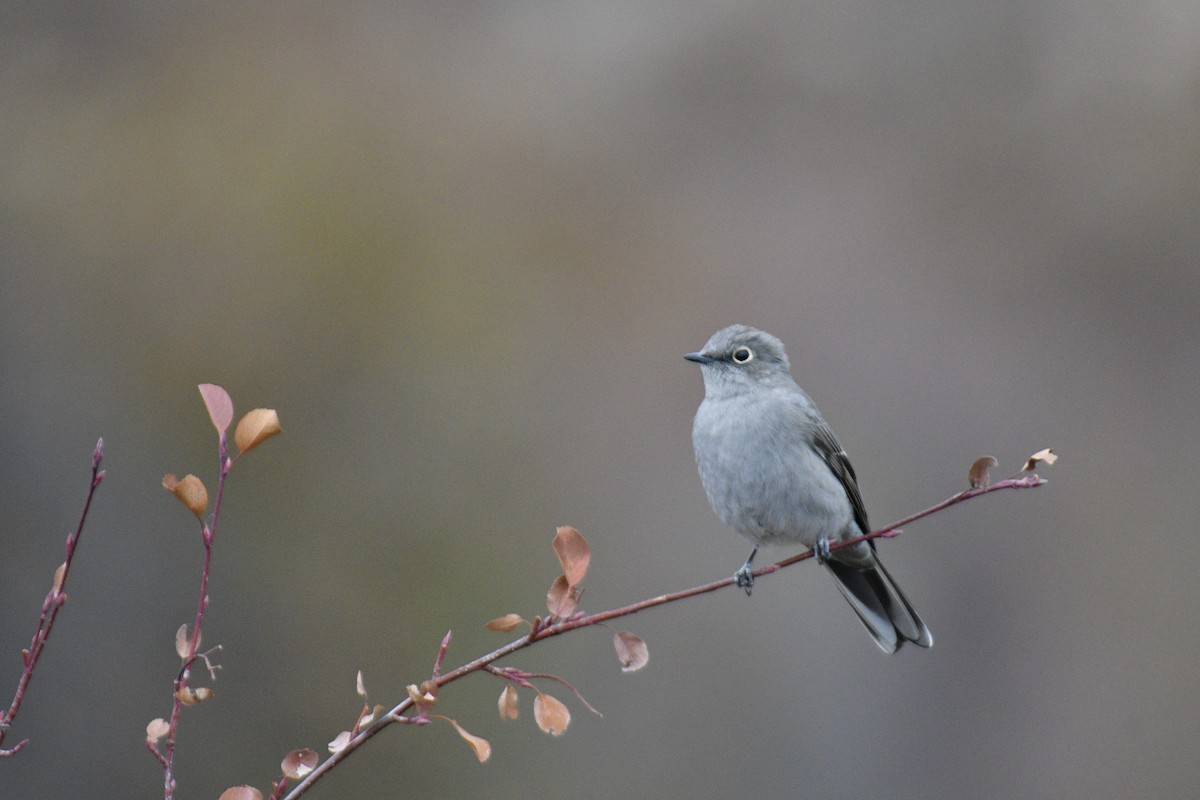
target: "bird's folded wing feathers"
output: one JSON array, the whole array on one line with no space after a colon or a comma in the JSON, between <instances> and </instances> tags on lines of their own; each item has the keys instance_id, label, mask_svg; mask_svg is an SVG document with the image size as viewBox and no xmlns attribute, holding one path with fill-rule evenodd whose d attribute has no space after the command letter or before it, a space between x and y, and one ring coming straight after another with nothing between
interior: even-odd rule
<instances>
[{"instance_id":1,"label":"bird's folded wing feathers","mask_svg":"<svg viewBox=\"0 0 1200 800\"><path fill-rule=\"evenodd\" d=\"M870 531L865 508L857 483L856 475L846 453L827 424L819 420L814 429L814 448L843 486L850 502L856 523L864 534Z\"/></svg>"}]
</instances>

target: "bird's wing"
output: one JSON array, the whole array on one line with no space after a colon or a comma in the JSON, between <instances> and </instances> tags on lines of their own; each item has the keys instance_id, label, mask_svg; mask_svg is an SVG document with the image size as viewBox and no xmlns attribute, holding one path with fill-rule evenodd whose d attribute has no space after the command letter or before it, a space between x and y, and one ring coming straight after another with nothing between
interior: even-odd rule
<instances>
[{"instance_id":1,"label":"bird's wing","mask_svg":"<svg viewBox=\"0 0 1200 800\"><path fill-rule=\"evenodd\" d=\"M870 531L865 508L858 486L855 472L845 451L837 440L832 430L822 420L816 424L814 435L814 448L843 486L851 505L856 523L864 534Z\"/></svg>"}]
</instances>

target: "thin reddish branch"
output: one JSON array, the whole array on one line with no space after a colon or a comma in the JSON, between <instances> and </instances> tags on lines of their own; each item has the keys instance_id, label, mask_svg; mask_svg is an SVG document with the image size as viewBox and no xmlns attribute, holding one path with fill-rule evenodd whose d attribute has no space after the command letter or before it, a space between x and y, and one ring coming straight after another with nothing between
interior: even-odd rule
<instances>
[{"instance_id":1,"label":"thin reddish branch","mask_svg":"<svg viewBox=\"0 0 1200 800\"><path fill-rule=\"evenodd\" d=\"M175 788L173 765L178 730L183 704L182 697L188 688L191 668L196 659L209 600L208 587L211 571L214 539L219 519L220 509L228 475L232 468L234 461L230 459L228 437L223 431L219 440L219 456L220 472L217 491L210 523L206 524L201 521L202 540L205 548L205 556L200 593L194 627L183 668L174 683L173 705L166 742L166 754L159 757L164 767L164 800L172 800ZM214 673L209 663L210 676Z\"/></svg>"},{"instance_id":2,"label":"thin reddish branch","mask_svg":"<svg viewBox=\"0 0 1200 800\"><path fill-rule=\"evenodd\" d=\"M440 676L441 670L448 652L448 648L450 644L452 636L452 631L448 631L442 641L432 672L432 677L435 682Z\"/></svg>"},{"instance_id":3,"label":"thin reddish branch","mask_svg":"<svg viewBox=\"0 0 1200 800\"><path fill-rule=\"evenodd\" d=\"M432 682L439 688L474 672L483 671L511 679L517 674L492 666L494 662L543 640L640 612L648 609L737 585L736 577L731 576L713 582L648 599L618 608L592 614L577 614L563 620L553 620L552 625L535 618L532 632L435 678ZM975 488L956 494L937 504L865 535L830 545L830 553L866 540L898 537L903 526L970 499L1001 490L1035 488L1047 482L1034 474L1021 478L1011 478L986 487ZM334 767L383 729L396 722L413 722L412 718L405 715L415 704L410 696L402 701L372 725L351 738L347 744L319 765L287 794L283 800L294 800L301 796ZM814 557L814 552L810 550L753 571L756 577L761 577ZM444 656L446 641L439 655L439 667Z\"/></svg>"},{"instance_id":4,"label":"thin reddish branch","mask_svg":"<svg viewBox=\"0 0 1200 800\"><path fill-rule=\"evenodd\" d=\"M29 648L23 651L23 670L12 701L7 711L0 712L0 745L18 713L59 611L67 599L65 589L73 560L96 490L104 479L105 472L99 468L103 457L104 445L102 437L94 450L91 483L77 527L67 538L65 560L61 567L61 578L56 574L54 584L44 600L37 629L31 641ZM10 749L0 748L0 759L17 755L27 744L29 739L24 739Z\"/></svg>"}]
</instances>

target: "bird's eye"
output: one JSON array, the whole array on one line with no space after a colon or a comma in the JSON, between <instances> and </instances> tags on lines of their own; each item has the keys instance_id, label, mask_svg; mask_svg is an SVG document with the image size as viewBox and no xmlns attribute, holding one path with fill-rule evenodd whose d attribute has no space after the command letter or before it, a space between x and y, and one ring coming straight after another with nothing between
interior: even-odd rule
<instances>
[{"instance_id":1,"label":"bird's eye","mask_svg":"<svg viewBox=\"0 0 1200 800\"><path fill-rule=\"evenodd\" d=\"M732 357L735 362L739 364L744 364L750 362L754 356L753 352L748 347L740 347L732 353Z\"/></svg>"}]
</instances>

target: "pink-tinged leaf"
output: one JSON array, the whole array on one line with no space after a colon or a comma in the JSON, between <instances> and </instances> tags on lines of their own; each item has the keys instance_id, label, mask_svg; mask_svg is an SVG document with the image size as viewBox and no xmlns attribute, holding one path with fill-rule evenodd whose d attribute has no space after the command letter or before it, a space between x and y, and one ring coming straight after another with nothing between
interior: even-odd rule
<instances>
[{"instance_id":1,"label":"pink-tinged leaf","mask_svg":"<svg viewBox=\"0 0 1200 800\"><path fill-rule=\"evenodd\" d=\"M570 586L565 575L560 575L552 585L547 595L547 606L551 614L558 617L567 617L574 613L578 603L578 588Z\"/></svg>"},{"instance_id":2,"label":"pink-tinged leaf","mask_svg":"<svg viewBox=\"0 0 1200 800\"><path fill-rule=\"evenodd\" d=\"M573 587L578 586L583 580L587 572L591 557L590 548L586 540L578 530L569 526L561 526L557 530L553 543L553 547L560 561L568 584Z\"/></svg>"},{"instance_id":3,"label":"pink-tinged leaf","mask_svg":"<svg viewBox=\"0 0 1200 800\"><path fill-rule=\"evenodd\" d=\"M235 432L234 439L240 453L246 453L267 439L282 432L278 416L274 409L265 409L259 408L248 412L239 422Z\"/></svg>"},{"instance_id":4,"label":"pink-tinged leaf","mask_svg":"<svg viewBox=\"0 0 1200 800\"><path fill-rule=\"evenodd\" d=\"M487 762L491 754L491 746L488 741L480 737L474 735L465 730L454 719L449 719L449 721L463 740L467 742L474 752L479 762L483 763Z\"/></svg>"},{"instance_id":5,"label":"pink-tinged leaf","mask_svg":"<svg viewBox=\"0 0 1200 800\"><path fill-rule=\"evenodd\" d=\"M361 670L357 671L356 684L356 693L365 699L367 698L367 692L364 681L363 675Z\"/></svg>"},{"instance_id":6,"label":"pink-tinged leaf","mask_svg":"<svg viewBox=\"0 0 1200 800\"><path fill-rule=\"evenodd\" d=\"M640 670L647 664L649 657L647 645L641 638L630 632L622 631L615 634L614 639L614 644L618 658L622 664L622 671L631 672Z\"/></svg>"},{"instance_id":7,"label":"pink-tinged leaf","mask_svg":"<svg viewBox=\"0 0 1200 800\"><path fill-rule=\"evenodd\" d=\"M979 488L986 488L991 484L991 480L989 470L997 466L999 462L993 457L989 455L985 455L978 458L974 461L969 469L968 478L970 488L974 489Z\"/></svg>"},{"instance_id":8,"label":"pink-tinged leaf","mask_svg":"<svg viewBox=\"0 0 1200 800\"><path fill-rule=\"evenodd\" d=\"M502 720L513 720L517 719L519 715L518 700L518 694L515 688L511 685L506 685L499 698L498 703L499 714Z\"/></svg>"},{"instance_id":9,"label":"pink-tinged leaf","mask_svg":"<svg viewBox=\"0 0 1200 800\"><path fill-rule=\"evenodd\" d=\"M175 645L176 651L180 658L184 660L188 659L191 654L191 644L187 629L187 625L185 622L177 631L175 639ZM198 639L196 645L198 649L200 643Z\"/></svg>"},{"instance_id":10,"label":"pink-tinged leaf","mask_svg":"<svg viewBox=\"0 0 1200 800\"><path fill-rule=\"evenodd\" d=\"M263 795L256 789L252 787L243 785L229 788L221 794L219 800L263 800Z\"/></svg>"},{"instance_id":11,"label":"pink-tinged leaf","mask_svg":"<svg viewBox=\"0 0 1200 800\"><path fill-rule=\"evenodd\" d=\"M146 729L147 739L147 743L155 745L164 737L169 733L170 726L163 718L156 718L149 723Z\"/></svg>"},{"instance_id":12,"label":"pink-tinged leaf","mask_svg":"<svg viewBox=\"0 0 1200 800\"><path fill-rule=\"evenodd\" d=\"M557 737L565 733L570 722L570 713L566 706L551 695L539 693L534 702L534 712L535 720L541 730Z\"/></svg>"},{"instance_id":13,"label":"pink-tinged leaf","mask_svg":"<svg viewBox=\"0 0 1200 800\"><path fill-rule=\"evenodd\" d=\"M335 754L344 749L350 742L352 735L350 731L343 731L332 741L327 745L330 752Z\"/></svg>"},{"instance_id":14,"label":"pink-tinged leaf","mask_svg":"<svg viewBox=\"0 0 1200 800\"><path fill-rule=\"evenodd\" d=\"M526 620L519 615L514 613L510 613L500 617L496 618L485 624L485 629L498 632L510 632L514 630L522 624L530 624Z\"/></svg>"},{"instance_id":15,"label":"pink-tinged leaf","mask_svg":"<svg viewBox=\"0 0 1200 800\"><path fill-rule=\"evenodd\" d=\"M234 411L231 398L223 388L214 384L200 384L198 387L212 423L220 435L224 436L233 419Z\"/></svg>"},{"instance_id":16,"label":"pink-tinged leaf","mask_svg":"<svg viewBox=\"0 0 1200 800\"><path fill-rule=\"evenodd\" d=\"M314 770L319 760L318 754L313 750L305 748L291 751L281 763L282 774L291 780L301 780Z\"/></svg>"}]
</instances>

